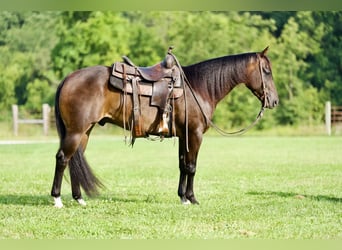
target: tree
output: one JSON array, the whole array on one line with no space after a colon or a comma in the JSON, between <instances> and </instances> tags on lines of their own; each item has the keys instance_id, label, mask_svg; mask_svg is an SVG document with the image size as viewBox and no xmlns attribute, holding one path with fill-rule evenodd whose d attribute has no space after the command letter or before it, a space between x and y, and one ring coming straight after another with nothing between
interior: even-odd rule
<instances>
[{"instance_id":1,"label":"tree","mask_svg":"<svg viewBox=\"0 0 342 250\"><path fill-rule=\"evenodd\" d=\"M311 83L316 88L320 91L326 100L330 100L335 105L342 105L342 61L342 12L337 12L312 12L313 20L311 24L311 30L316 30L316 27L322 27L322 36L319 37L320 45L320 49L316 53L312 53L307 59L309 65L303 74L302 77Z\"/></svg>"},{"instance_id":2,"label":"tree","mask_svg":"<svg viewBox=\"0 0 342 250\"><path fill-rule=\"evenodd\" d=\"M52 86L54 79L52 72L51 74L50 53L51 49L55 46L56 37L53 28L56 24L57 16L57 12L3 12L0 14L1 26L2 26L1 33L0 49L1 53L0 63L3 74L0 79L0 89L2 90L0 96L0 106L5 110L9 110L10 105L15 102L22 105L31 102L27 93L27 86L31 83L39 81L47 82L49 86ZM31 90L32 96L36 95Z\"/></svg>"},{"instance_id":3,"label":"tree","mask_svg":"<svg viewBox=\"0 0 342 250\"><path fill-rule=\"evenodd\" d=\"M86 21L82 20L76 20L73 22L71 27L69 26L70 20L59 27L58 33L60 40L52 52L52 58L54 65L54 69L58 77L62 78L74 70L85 67L101 64L109 65L115 60L119 60L122 55L129 53L129 23L122 17L120 13L110 12L91 12L87 17Z\"/></svg>"},{"instance_id":4,"label":"tree","mask_svg":"<svg viewBox=\"0 0 342 250\"><path fill-rule=\"evenodd\" d=\"M296 18L300 20L302 24L306 26L306 29L300 26L294 17L290 17L283 30L281 35L278 39L275 61L274 62L275 81L278 87L281 104L276 115L279 123L284 124L298 124L303 121L317 120L317 117L312 117L312 115L321 110L319 102L319 96L317 91L313 89L310 83L303 78L302 72L305 72L310 65L306 60L308 56L319 52L320 46L320 40L322 36L323 24L313 27L313 18L310 12L298 12ZM307 101L312 99L312 102Z\"/></svg>"},{"instance_id":5,"label":"tree","mask_svg":"<svg viewBox=\"0 0 342 250\"><path fill-rule=\"evenodd\" d=\"M334 105L342 105L342 61L342 11L316 12L309 11L287 12L237 12L233 11L223 12L154 11L144 12L135 11L115 12L111 11L63 12L10 12L2 11L0 15L0 93L0 106L1 118L9 112L11 104L15 103L26 106L29 110L40 112L42 102L54 103L54 93L58 83L71 72L83 67L101 64L108 65L120 60L122 55L128 55L136 65L149 66L162 60L169 46L175 46L173 51L183 66L211 58L232 54L261 50L270 44L269 57L272 61L274 78L280 98L280 106L266 116L257 127L261 129L278 124L314 124L321 121L324 102L330 99ZM227 128L244 126L254 120L259 106L259 101L244 88L238 88L220 103L214 116L215 122Z\"/></svg>"}]
</instances>

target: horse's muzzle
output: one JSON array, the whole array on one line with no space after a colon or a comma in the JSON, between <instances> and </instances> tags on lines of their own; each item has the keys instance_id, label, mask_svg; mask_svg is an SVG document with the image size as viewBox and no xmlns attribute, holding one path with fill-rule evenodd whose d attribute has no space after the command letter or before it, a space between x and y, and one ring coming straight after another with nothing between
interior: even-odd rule
<instances>
[{"instance_id":1,"label":"horse's muzzle","mask_svg":"<svg viewBox=\"0 0 342 250\"><path fill-rule=\"evenodd\" d=\"M279 100L278 96L268 95L267 94L266 99L264 105L264 107L271 109L276 108L274 107L278 106L279 102Z\"/></svg>"}]
</instances>

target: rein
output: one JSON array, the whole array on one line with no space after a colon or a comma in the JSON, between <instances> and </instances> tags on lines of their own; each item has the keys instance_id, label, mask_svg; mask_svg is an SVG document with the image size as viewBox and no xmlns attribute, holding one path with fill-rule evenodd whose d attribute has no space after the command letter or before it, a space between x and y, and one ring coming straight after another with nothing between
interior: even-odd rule
<instances>
[{"instance_id":1,"label":"rein","mask_svg":"<svg viewBox=\"0 0 342 250\"><path fill-rule=\"evenodd\" d=\"M189 89L197 104L201 111L201 112L205 119L207 124L214 128L217 132L223 136L227 136L242 135L256 125L262 117L267 103L267 90L263 76L262 68L261 63L259 56L258 55L259 63L259 67L261 78L263 90L263 104L255 120L248 126L237 131L231 132L227 132L220 128L209 119L208 117L201 106L199 101L184 72L176 57L170 52L168 54L172 55L176 62L178 67L180 68L181 75L183 82L185 82ZM186 147L188 152L189 152L188 145L188 117L187 106L185 90L185 86L183 85L185 100L185 105L186 127Z\"/></svg>"},{"instance_id":2,"label":"rein","mask_svg":"<svg viewBox=\"0 0 342 250\"><path fill-rule=\"evenodd\" d=\"M263 104L255 120L248 126L237 131L231 132L227 132L223 130L220 128L209 119L207 117L201 107L201 110L206 119L208 120L210 125L220 134L224 136L228 136L241 135L245 133L255 126L259 121L262 117L267 103L267 90L263 76L262 68L261 63L259 56L258 55L259 63L259 67L262 84L263 90L263 94L262 96L263 100ZM195 98L198 105L199 105L197 98Z\"/></svg>"}]
</instances>

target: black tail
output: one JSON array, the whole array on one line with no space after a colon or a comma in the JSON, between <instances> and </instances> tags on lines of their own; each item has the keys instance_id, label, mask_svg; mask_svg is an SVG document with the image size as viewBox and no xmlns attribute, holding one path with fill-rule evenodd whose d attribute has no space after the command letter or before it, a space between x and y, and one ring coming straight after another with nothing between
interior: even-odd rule
<instances>
[{"instance_id":1,"label":"black tail","mask_svg":"<svg viewBox=\"0 0 342 250\"><path fill-rule=\"evenodd\" d=\"M55 114L56 126L61 142L65 137L66 131L65 126L62 119L61 118L59 106L59 101L60 93L65 81L65 79L61 82L57 89L55 97Z\"/></svg>"},{"instance_id":2,"label":"black tail","mask_svg":"<svg viewBox=\"0 0 342 250\"><path fill-rule=\"evenodd\" d=\"M69 161L69 167L70 175L75 182L79 183L88 196L93 196L99 193L98 191L98 187L104 187L104 186L93 173L91 169L84 156L82 148L81 149L81 145L74 154ZM61 90L64 84L65 80L58 86L55 98L55 113L56 125L60 140L61 144L65 138L66 134L66 129L63 121L61 117L59 106L59 99Z\"/></svg>"},{"instance_id":3,"label":"black tail","mask_svg":"<svg viewBox=\"0 0 342 250\"><path fill-rule=\"evenodd\" d=\"M70 174L71 178L77 183L79 183L88 196L94 196L98 194L98 187L103 188L104 186L99 179L95 176L85 158L81 147L80 146L71 158L69 162L69 166Z\"/></svg>"}]
</instances>

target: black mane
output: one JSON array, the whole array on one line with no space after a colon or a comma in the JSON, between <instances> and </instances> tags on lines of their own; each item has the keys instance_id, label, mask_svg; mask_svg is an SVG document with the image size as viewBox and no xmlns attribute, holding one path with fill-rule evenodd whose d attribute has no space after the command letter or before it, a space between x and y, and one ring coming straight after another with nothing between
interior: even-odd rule
<instances>
[{"instance_id":1,"label":"black mane","mask_svg":"<svg viewBox=\"0 0 342 250\"><path fill-rule=\"evenodd\" d=\"M240 83L244 83L246 79L246 70L248 62L250 62L251 59L256 58L256 53L243 53L245 54L230 55L211 59L194 64L188 66L182 67L184 72L188 79L192 87L195 91L203 96L212 100L220 100L233 88Z\"/></svg>"}]
</instances>

